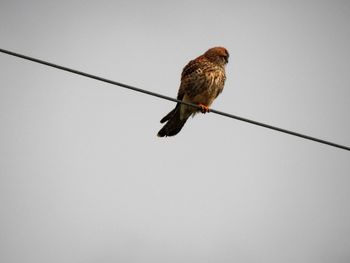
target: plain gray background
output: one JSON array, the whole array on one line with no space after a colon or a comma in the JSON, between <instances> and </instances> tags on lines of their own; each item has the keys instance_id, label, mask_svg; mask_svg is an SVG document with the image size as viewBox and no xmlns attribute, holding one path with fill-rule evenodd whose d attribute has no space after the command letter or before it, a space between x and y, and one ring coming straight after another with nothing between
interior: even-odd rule
<instances>
[{"instance_id":1,"label":"plain gray background","mask_svg":"<svg viewBox=\"0 0 350 263\"><path fill-rule=\"evenodd\" d=\"M5 55L0 53L0 208L0 262L7 262L226 262L336 262L350 262L350 156L349 152L255 126L213 114L199 115L189 120L179 135L173 138L157 138L156 134L160 127L159 120L174 107L173 103ZM225 46L231 54L224 91L212 108L350 146L349 112L350 108L350 1L342 1L37 1L1 0L0 5L0 43L3 48L174 97L177 93L182 69L187 62L215 45Z\"/></svg>"}]
</instances>

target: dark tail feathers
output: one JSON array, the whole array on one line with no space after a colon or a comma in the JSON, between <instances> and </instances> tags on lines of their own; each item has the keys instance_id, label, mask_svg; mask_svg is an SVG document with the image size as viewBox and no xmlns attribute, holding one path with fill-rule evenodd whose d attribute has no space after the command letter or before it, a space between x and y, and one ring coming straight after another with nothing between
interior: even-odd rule
<instances>
[{"instance_id":1,"label":"dark tail feathers","mask_svg":"<svg viewBox=\"0 0 350 263\"><path fill-rule=\"evenodd\" d=\"M157 136L160 137L169 136L173 136L180 132L180 131L186 122L188 118L182 119L181 121L180 116L180 107L178 104L175 109L168 113L160 122L163 123L167 121L167 122L163 127L158 133Z\"/></svg>"},{"instance_id":2,"label":"dark tail feathers","mask_svg":"<svg viewBox=\"0 0 350 263\"><path fill-rule=\"evenodd\" d=\"M179 109L180 105L181 104L177 103L176 107L171 111L164 117L160 120L160 123L163 123L167 121L172 118L178 109Z\"/></svg>"}]
</instances>

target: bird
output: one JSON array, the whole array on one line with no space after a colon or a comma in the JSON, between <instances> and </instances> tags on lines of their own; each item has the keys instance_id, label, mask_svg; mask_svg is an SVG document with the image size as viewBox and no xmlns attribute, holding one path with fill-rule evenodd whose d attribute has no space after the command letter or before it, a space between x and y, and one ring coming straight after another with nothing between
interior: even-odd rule
<instances>
[{"instance_id":1,"label":"bird","mask_svg":"<svg viewBox=\"0 0 350 263\"><path fill-rule=\"evenodd\" d=\"M181 101L198 105L198 108L183 104L178 102L173 110L161 119L159 123L166 123L159 131L157 135L159 137L173 136L179 133L190 116L193 116L199 112L206 113L210 112L210 106L217 97L223 90L226 78L225 67L229 59L229 54L226 48L222 47L214 47L209 49L203 54L192 60L184 67L181 76L181 81L177 96L177 99Z\"/></svg>"}]
</instances>

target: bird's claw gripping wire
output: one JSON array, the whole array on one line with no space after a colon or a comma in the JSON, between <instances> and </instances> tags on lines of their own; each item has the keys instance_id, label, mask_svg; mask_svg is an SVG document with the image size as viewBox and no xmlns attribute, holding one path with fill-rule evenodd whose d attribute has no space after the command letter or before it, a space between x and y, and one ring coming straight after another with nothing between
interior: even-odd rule
<instances>
[{"instance_id":1,"label":"bird's claw gripping wire","mask_svg":"<svg viewBox=\"0 0 350 263\"><path fill-rule=\"evenodd\" d=\"M205 114L205 113L209 113L210 111L209 107L203 104L198 104L199 108L200 106L200 111Z\"/></svg>"}]
</instances>

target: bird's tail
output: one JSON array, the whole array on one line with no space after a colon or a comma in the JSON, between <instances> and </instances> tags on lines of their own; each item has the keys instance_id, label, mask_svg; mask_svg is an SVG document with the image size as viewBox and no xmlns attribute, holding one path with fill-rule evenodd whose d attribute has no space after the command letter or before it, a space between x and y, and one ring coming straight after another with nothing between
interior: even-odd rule
<instances>
[{"instance_id":1,"label":"bird's tail","mask_svg":"<svg viewBox=\"0 0 350 263\"><path fill-rule=\"evenodd\" d=\"M175 109L168 113L161 121L161 123L168 121L158 133L157 136L160 137L169 136L173 136L179 133L182 128L190 115L185 118L181 119L180 116L180 105L177 105Z\"/></svg>"},{"instance_id":2,"label":"bird's tail","mask_svg":"<svg viewBox=\"0 0 350 263\"><path fill-rule=\"evenodd\" d=\"M173 117L177 110L179 110L180 106L181 106L180 103L177 103L176 107L165 116L160 120L160 123L163 123L167 121Z\"/></svg>"}]
</instances>

